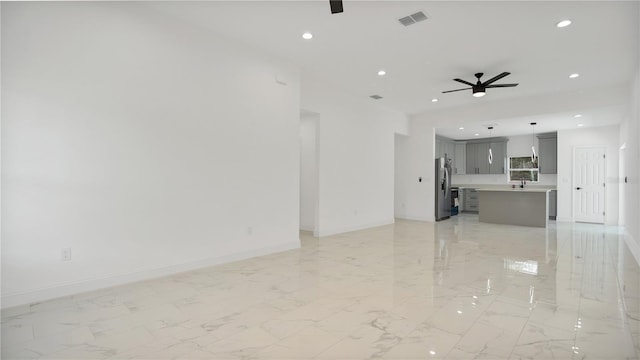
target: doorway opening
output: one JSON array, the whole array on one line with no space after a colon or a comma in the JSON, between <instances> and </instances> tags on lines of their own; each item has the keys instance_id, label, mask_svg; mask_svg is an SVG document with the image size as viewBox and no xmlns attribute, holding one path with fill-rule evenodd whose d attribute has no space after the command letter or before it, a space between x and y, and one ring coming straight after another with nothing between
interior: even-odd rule
<instances>
[{"instance_id":1,"label":"doorway opening","mask_svg":"<svg viewBox=\"0 0 640 360\"><path fill-rule=\"evenodd\" d=\"M318 233L318 209L319 187L318 180L319 176L318 167L318 126L320 114L302 109L300 116L300 212L299 226L302 231L312 232L315 237Z\"/></svg>"}]
</instances>

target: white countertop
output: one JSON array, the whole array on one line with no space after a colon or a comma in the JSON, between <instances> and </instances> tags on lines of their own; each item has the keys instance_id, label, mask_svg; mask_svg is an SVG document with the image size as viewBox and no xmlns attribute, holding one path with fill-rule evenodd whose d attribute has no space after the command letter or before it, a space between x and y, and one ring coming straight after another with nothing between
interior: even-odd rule
<instances>
[{"instance_id":1,"label":"white countertop","mask_svg":"<svg viewBox=\"0 0 640 360\"><path fill-rule=\"evenodd\" d=\"M515 184L517 189L512 189L510 184L453 184L452 187L456 187L460 189L470 189L502 191L514 191L516 190L521 191L525 191L519 189L519 184ZM552 190L556 190L556 186L552 185L532 184L526 183L524 190L536 190L541 191Z\"/></svg>"},{"instance_id":2,"label":"white countertop","mask_svg":"<svg viewBox=\"0 0 640 360\"><path fill-rule=\"evenodd\" d=\"M526 188L522 189L518 187L514 188L516 189L508 188L503 188L499 189L497 188L493 189L489 188L477 188L477 191L498 192L514 192L543 193L552 191L551 189L531 188Z\"/></svg>"}]
</instances>

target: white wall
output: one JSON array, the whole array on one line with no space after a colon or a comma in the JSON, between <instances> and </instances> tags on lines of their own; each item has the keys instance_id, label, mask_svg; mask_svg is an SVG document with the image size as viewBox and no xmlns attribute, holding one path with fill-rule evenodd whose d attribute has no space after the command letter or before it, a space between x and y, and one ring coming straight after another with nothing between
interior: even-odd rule
<instances>
[{"instance_id":1,"label":"white wall","mask_svg":"<svg viewBox=\"0 0 640 360\"><path fill-rule=\"evenodd\" d=\"M576 146L606 146L606 207L605 224L610 225L618 225L618 199L619 193L618 189L619 183L618 175L619 125L611 126L558 131L558 152L557 217L559 221L573 221L573 153Z\"/></svg>"},{"instance_id":2,"label":"white wall","mask_svg":"<svg viewBox=\"0 0 640 360\"><path fill-rule=\"evenodd\" d=\"M318 236L322 236L386 224L393 223L394 219L394 133L407 133L407 120L404 114L383 108L367 97L363 98L346 94L337 87L317 79L303 77L302 86L302 108L320 114L318 129L319 210L318 219Z\"/></svg>"},{"instance_id":3,"label":"white wall","mask_svg":"<svg viewBox=\"0 0 640 360\"><path fill-rule=\"evenodd\" d=\"M406 189L408 185L408 178L403 174L406 174L409 168L409 163L410 155L408 147L408 141L409 139L407 135L395 134L395 148L394 171L394 216L397 218L407 218L406 208L407 196L406 198L407 193Z\"/></svg>"},{"instance_id":4,"label":"white wall","mask_svg":"<svg viewBox=\"0 0 640 360\"><path fill-rule=\"evenodd\" d=\"M317 181L318 177L316 155L316 130L319 119L319 114L302 113L300 123L300 221L300 229L307 231L315 231L316 216L316 212L318 200Z\"/></svg>"},{"instance_id":5,"label":"white wall","mask_svg":"<svg viewBox=\"0 0 640 360\"><path fill-rule=\"evenodd\" d=\"M454 175L452 178L452 184L509 184L508 175L468 175ZM509 136L509 140L507 143L507 157L522 156L530 156L531 154L532 134L527 135ZM557 174L539 174L539 181L532 184L539 185L543 185L556 186L557 178ZM539 149L537 136L533 140L537 150Z\"/></svg>"},{"instance_id":6,"label":"white wall","mask_svg":"<svg viewBox=\"0 0 640 360\"><path fill-rule=\"evenodd\" d=\"M2 4L2 73L2 306L9 306L179 271L215 263L299 246L298 233L299 189L299 71L280 60L269 58L216 37L137 8L137 3L17 2ZM72 247L72 261L61 262L61 248ZM288 80L286 87L275 82L275 73Z\"/></svg>"},{"instance_id":7,"label":"white wall","mask_svg":"<svg viewBox=\"0 0 640 360\"><path fill-rule=\"evenodd\" d=\"M625 145L625 163L624 165L625 173L622 177L621 189L620 194L624 199L625 231L627 243L634 254L637 261L640 263L640 191L639 187L640 179L640 83L640 65L630 87L630 103L628 115L620 126L620 146ZM628 179L628 183L623 183L625 175Z\"/></svg>"}]
</instances>

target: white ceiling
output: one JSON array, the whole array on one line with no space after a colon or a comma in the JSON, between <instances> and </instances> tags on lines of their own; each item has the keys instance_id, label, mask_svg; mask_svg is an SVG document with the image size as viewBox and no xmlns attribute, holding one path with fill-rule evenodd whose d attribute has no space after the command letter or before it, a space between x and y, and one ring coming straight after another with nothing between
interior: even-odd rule
<instances>
[{"instance_id":1,"label":"white ceiling","mask_svg":"<svg viewBox=\"0 0 640 360\"><path fill-rule=\"evenodd\" d=\"M639 49L639 1L494 1L344 1L344 14L330 14L328 0L316 1L279 1L152 2L147 5L170 16L288 60L301 67L303 74L328 81L350 94L364 98L375 93L384 96L376 104L411 114L492 103L508 105L511 100L537 96L600 91L628 85L637 65ZM504 71L513 73L496 83L520 83L516 88L489 89L485 98L472 98L470 90L441 95L441 91L466 87L451 80L457 77L471 81L475 72L484 72L487 79ZM422 10L430 19L407 27L402 26L396 19ZM598 115L609 119L616 115L619 122L620 109L607 106L612 112ZM572 19L573 25L559 30L555 25L561 19ZM314 34L313 40L303 40L301 36L306 30ZM379 77L376 72L381 69L387 70L387 76ZM578 72L582 76L570 80L567 75ZM531 109L520 109L522 116L528 116ZM433 97L440 98L437 103L430 102Z\"/></svg>"},{"instance_id":2,"label":"white ceiling","mask_svg":"<svg viewBox=\"0 0 640 360\"><path fill-rule=\"evenodd\" d=\"M611 125L619 123L623 114L620 107L615 106L590 109L586 114L579 118L575 118L575 112L562 112L551 114L537 115L477 122L472 121L465 124L461 122L458 126L450 127L442 127L436 129L437 134L456 140L465 140L477 138L487 138L491 136L497 137L530 134L535 131L536 134L565 130ZM495 127L490 132L488 128L490 126ZM535 127L530 123L536 123Z\"/></svg>"}]
</instances>

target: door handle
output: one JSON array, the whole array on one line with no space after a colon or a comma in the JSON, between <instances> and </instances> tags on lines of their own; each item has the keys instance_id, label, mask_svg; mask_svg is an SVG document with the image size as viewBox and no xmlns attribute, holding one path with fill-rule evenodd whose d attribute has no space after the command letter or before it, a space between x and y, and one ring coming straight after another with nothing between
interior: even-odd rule
<instances>
[{"instance_id":1,"label":"door handle","mask_svg":"<svg viewBox=\"0 0 640 360\"><path fill-rule=\"evenodd\" d=\"M580 187L576 187L576 190L580 190L583 188Z\"/></svg>"}]
</instances>

